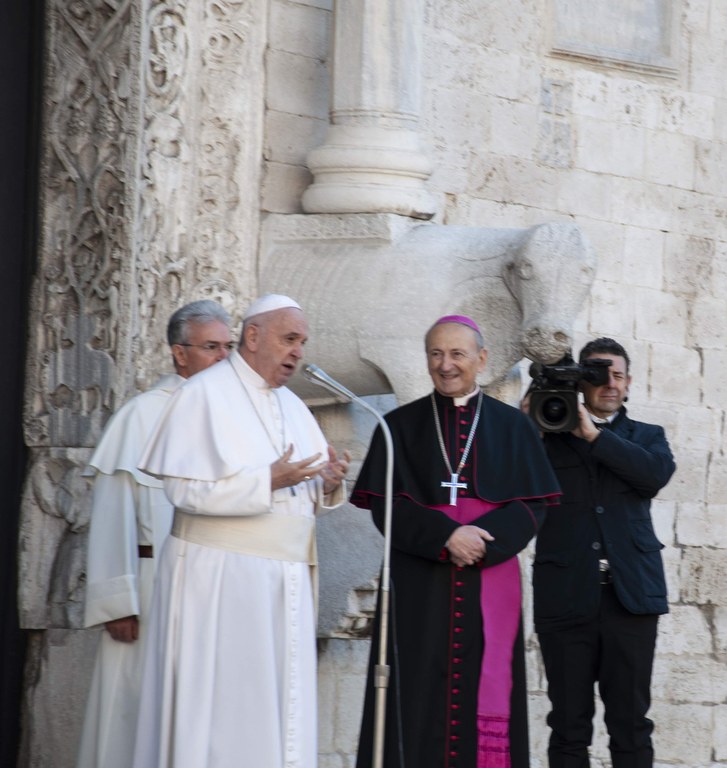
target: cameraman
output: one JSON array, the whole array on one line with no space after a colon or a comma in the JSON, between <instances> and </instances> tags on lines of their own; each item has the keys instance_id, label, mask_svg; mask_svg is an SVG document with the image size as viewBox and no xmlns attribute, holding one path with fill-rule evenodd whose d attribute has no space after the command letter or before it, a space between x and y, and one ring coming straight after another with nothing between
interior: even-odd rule
<instances>
[{"instance_id":1,"label":"cameraman","mask_svg":"<svg viewBox=\"0 0 727 768\"><path fill-rule=\"evenodd\" d=\"M647 716L658 616L668 611L664 572L660 551L663 546L655 536L650 513L650 500L667 484L676 467L662 427L631 420L624 407L630 383L629 358L624 348L611 338L598 338L584 346L578 362L598 358L610 360L608 383L598 386L581 381L584 403L579 405L579 425L569 433L544 432L545 447L563 492L560 506L551 509L537 537L533 577L535 626L543 657L552 709L547 719L551 732L548 752L550 768L586 768L589 764L588 749L592 741L595 681L604 705L613 768L649 768L653 765L652 722Z\"/></svg>"}]
</instances>

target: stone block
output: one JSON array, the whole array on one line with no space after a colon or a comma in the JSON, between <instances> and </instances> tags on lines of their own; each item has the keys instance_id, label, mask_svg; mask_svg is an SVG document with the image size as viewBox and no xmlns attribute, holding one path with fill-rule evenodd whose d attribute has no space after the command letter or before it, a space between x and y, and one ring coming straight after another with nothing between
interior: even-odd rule
<instances>
[{"instance_id":1,"label":"stone block","mask_svg":"<svg viewBox=\"0 0 727 768\"><path fill-rule=\"evenodd\" d=\"M634 291L635 315L635 333L637 337L645 340L662 344L678 346L684 344L687 332L688 312L687 303L682 299L670 294L644 288L639 288ZM658 355L660 351L667 353L667 349L659 350L655 350L656 363L659 364ZM668 353L672 355L672 346Z\"/></svg>"},{"instance_id":2,"label":"stone block","mask_svg":"<svg viewBox=\"0 0 727 768\"><path fill-rule=\"evenodd\" d=\"M527 159L532 157L536 141L537 127L537 107L532 104L514 102L506 99L498 98L492 100L492 107L489 150L497 154L510 155Z\"/></svg>"},{"instance_id":3,"label":"stone block","mask_svg":"<svg viewBox=\"0 0 727 768\"><path fill-rule=\"evenodd\" d=\"M707 239L714 239L716 231L719 237L718 221L724 221L727 217L727 198L710 196L693 191L674 188L670 190L664 189L664 203L669 206L672 211L678 211L681 233L685 236L701 237ZM671 231L673 227L666 225L663 230Z\"/></svg>"},{"instance_id":4,"label":"stone block","mask_svg":"<svg viewBox=\"0 0 727 768\"><path fill-rule=\"evenodd\" d=\"M708 655L684 656L669 656L658 654L655 660L652 683L652 693L655 701L720 705L727 697L727 668L723 662Z\"/></svg>"},{"instance_id":5,"label":"stone block","mask_svg":"<svg viewBox=\"0 0 727 768\"><path fill-rule=\"evenodd\" d=\"M526 664L527 686L529 691L546 693L547 686L540 648L537 635L532 632L526 632ZM522 611L525 615L526 611L530 616L532 626L532 605Z\"/></svg>"},{"instance_id":6,"label":"stone block","mask_svg":"<svg viewBox=\"0 0 727 768\"><path fill-rule=\"evenodd\" d=\"M715 450L710 456L707 471L707 491L706 498L709 503L721 504L727 497L727 457L723 452Z\"/></svg>"},{"instance_id":7,"label":"stone block","mask_svg":"<svg viewBox=\"0 0 727 768\"><path fill-rule=\"evenodd\" d=\"M337 671L334 664L326 663L324 654L319 653L318 680L318 747L320 752L325 754L334 751L336 744L335 721L334 714L336 710L336 677Z\"/></svg>"},{"instance_id":8,"label":"stone block","mask_svg":"<svg viewBox=\"0 0 727 768\"><path fill-rule=\"evenodd\" d=\"M686 450L708 452L712 451L721 444L722 423L723 413L717 409L700 406L686 406L678 410L676 430L669 435L676 445Z\"/></svg>"},{"instance_id":9,"label":"stone block","mask_svg":"<svg viewBox=\"0 0 727 768\"><path fill-rule=\"evenodd\" d=\"M610 79L610 83L608 105L609 109L608 116L610 120L640 126L648 130L658 125L659 111L659 94L661 89L657 85L638 81L628 77L617 76Z\"/></svg>"},{"instance_id":10,"label":"stone block","mask_svg":"<svg viewBox=\"0 0 727 768\"><path fill-rule=\"evenodd\" d=\"M714 35L710 36L705 35L700 36L704 44L693 47L689 56L689 76L688 89L716 97L718 102L724 89L724 81L720 80L719 72L724 70L724 41ZM707 13L704 18L712 18L717 14ZM715 122L719 122L719 115L715 112ZM721 8L717 13L725 17ZM720 22L714 19L711 24L719 24Z\"/></svg>"},{"instance_id":11,"label":"stone block","mask_svg":"<svg viewBox=\"0 0 727 768\"><path fill-rule=\"evenodd\" d=\"M717 297L723 297L727 296L727 240L723 241L715 241L715 255L709 282L704 288L705 292Z\"/></svg>"},{"instance_id":12,"label":"stone block","mask_svg":"<svg viewBox=\"0 0 727 768\"><path fill-rule=\"evenodd\" d=\"M301 200L303 192L313 182L313 177L307 168L300 166L270 162L266 164L261 192L262 198L261 206L264 211L272 213L302 213Z\"/></svg>"},{"instance_id":13,"label":"stone block","mask_svg":"<svg viewBox=\"0 0 727 768\"><path fill-rule=\"evenodd\" d=\"M664 267L664 288L677 295L695 296L703 290L703 286L710 283L712 266L714 261L715 245L713 237L702 237L673 235L667 239Z\"/></svg>"},{"instance_id":14,"label":"stone block","mask_svg":"<svg viewBox=\"0 0 727 768\"><path fill-rule=\"evenodd\" d=\"M715 138L721 141L727 141L727 100L723 99L718 99L715 106Z\"/></svg>"},{"instance_id":15,"label":"stone block","mask_svg":"<svg viewBox=\"0 0 727 768\"><path fill-rule=\"evenodd\" d=\"M678 543L682 545L700 547L715 547L724 549L727 545L727 504L695 502L681 502L679 506L676 530Z\"/></svg>"},{"instance_id":16,"label":"stone block","mask_svg":"<svg viewBox=\"0 0 727 768\"><path fill-rule=\"evenodd\" d=\"M638 307L637 313L636 331L638 335L651 336L654 341L663 341L655 337L663 336L670 327L674 333L671 342L674 346L654 345L649 380L653 400L685 406L694 406L701 402L701 392L698 386L683 386L684 382L700 383L702 373L701 357L698 350L679 346L684 337L685 301L663 294L651 296L654 306L650 308ZM648 294L645 290L639 298L647 299ZM656 325L650 325L648 321L649 314ZM676 370L680 371L679 379L672 374ZM675 313L671 317L667 314L670 308ZM664 345L670 344L668 340L664 339Z\"/></svg>"},{"instance_id":17,"label":"stone block","mask_svg":"<svg viewBox=\"0 0 727 768\"><path fill-rule=\"evenodd\" d=\"M357 749L365 694L366 678L363 674L357 675L345 675L339 678L337 688L337 695L335 711L335 724L336 748L345 752L355 753Z\"/></svg>"},{"instance_id":18,"label":"stone block","mask_svg":"<svg viewBox=\"0 0 727 768\"><path fill-rule=\"evenodd\" d=\"M677 133L664 131L648 131L646 135L646 150L644 176L646 180L659 184L690 189L694 188L695 170L695 140L691 137Z\"/></svg>"},{"instance_id":19,"label":"stone block","mask_svg":"<svg viewBox=\"0 0 727 768\"><path fill-rule=\"evenodd\" d=\"M540 96L540 108L543 113L562 118L569 116L573 110L573 83L565 79L544 78L541 85Z\"/></svg>"},{"instance_id":20,"label":"stone block","mask_svg":"<svg viewBox=\"0 0 727 768\"><path fill-rule=\"evenodd\" d=\"M710 765L712 750L712 707L694 704L655 702L649 714L655 723L654 740L655 754L668 758L670 764L678 762L691 768Z\"/></svg>"},{"instance_id":21,"label":"stone block","mask_svg":"<svg viewBox=\"0 0 727 768\"><path fill-rule=\"evenodd\" d=\"M680 580L681 550L672 546L666 546L662 553L662 557L665 571L665 575L667 587L667 595L672 602L678 601L680 590Z\"/></svg>"},{"instance_id":22,"label":"stone block","mask_svg":"<svg viewBox=\"0 0 727 768\"><path fill-rule=\"evenodd\" d=\"M610 161L614 153L613 138L613 132L614 126L606 120L587 117L574 119L574 127L578 136L578 141L575 150L575 167L591 173L611 173Z\"/></svg>"},{"instance_id":23,"label":"stone block","mask_svg":"<svg viewBox=\"0 0 727 768\"><path fill-rule=\"evenodd\" d=\"M317 59L321 61L328 59L331 48L331 32L332 14L326 9L312 5L302 4L272 0L270 7L269 35L268 42L270 48Z\"/></svg>"},{"instance_id":24,"label":"stone block","mask_svg":"<svg viewBox=\"0 0 727 768\"><path fill-rule=\"evenodd\" d=\"M471 63L473 80L476 90L505 99L527 102L532 101L534 94L523 92L521 74L523 63L521 55L518 50L510 51L498 50L494 48L484 47L478 42L475 47L477 52Z\"/></svg>"},{"instance_id":25,"label":"stone block","mask_svg":"<svg viewBox=\"0 0 727 768\"><path fill-rule=\"evenodd\" d=\"M664 231L671 231L673 227L674 193L671 188L645 182L639 178L619 178L614 181L614 193L611 217L612 221L619 221L628 222L634 226Z\"/></svg>"},{"instance_id":26,"label":"stone block","mask_svg":"<svg viewBox=\"0 0 727 768\"><path fill-rule=\"evenodd\" d=\"M713 617L714 637L715 650L724 657L724 654L727 654L727 607L719 606L715 608Z\"/></svg>"},{"instance_id":27,"label":"stone block","mask_svg":"<svg viewBox=\"0 0 727 768\"><path fill-rule=\"evenodd\" d=\"M265 137L265 149L266 160L305 167L308 151L324 143L329 122L320 119L272 110L268 110L266 116Z\"/></svg>"},{"instance_id":28,"label":"stone block","mask_svg":"<svg viewBox=\"0 0 727 768\"><path fill-rule=\"evenodd\" d=\"M626 226L623 233L623 277L626 284L654 289L661 287L662 283L664 250L666 237L662 231Z\"/></svg>"},{"instance_id":29,"label":"stone block","mask_svg":"<svg viewBox=\"0 0 727 768\"><path fill-rule=\"evenodd\" d=\"M676 509L676 503L672 501L667 501L660 499L656 499L652 501L651 510L651 514L656 534L660 541L665 544L667 552L674 542L675 535L674 533Z\"/></svg>"},{"instance_id":30,"label":"stone block","mask_svg":"<svg viewBox=\"0 0 727 768\"><path fill-rule=\"evenodd\" d=\"M697 498L704 499L706 494L707 472L708 468L707 457L703 452L681 451L672 443L672 448L677 467L667 487L662 492L663 497L682 502L690 502Z\"/></svg>"},{"instance_id":31,"label":"stone block","mask_svg":"<svg viewBox=\"0 0 727 768\"><path fill-rule=\"evenodd\" d=\"M635 302L632 296L632 290L616 281L611 281L602 271L606 265L599 264L599 272L591 292L591 311L590 322L592 327L597 329L597 335L611 336L625 341L633 336Z\"/></svg>"},{"instance_id":32,"label":"stone block","mask_svg":"<svg viewBox=\"0 0 727 768\"><path fill-rule=\"evenodd\" d=\"M24 694L23 711L24 747L18 765L61 768L74 767L99 633L93 630L72 630L52 629L41 632L31 632L27 658L27 668L34 671L27 683Z\"/></svg>"},{"instance_id":33,"label":"stone block","mask_svg":"<svg viewBox=\"0 0 727 768\"><path fill-rule=\"evenodd\" d=\"M520 158L486 155L473 157L473 161L470 167L470 177L467 192L473 196L497 200L508 199L515 204L520 203L534 208L551 206L557 194L557 171Z\"/></svg>"},{"instance_id":34,"label":"stone block","mask_svg":"<svg viewBox=\"0 0 727 768\"><path fill-rule=\"evenodd\" d=\"M723 549L689 547L685 549L682 562L682 588L681 599L685 602L700 605L721 605L724 600L724 586L727 581L727 559ZM696 624L692 629L692 635L696 634Z\"/></svg>"},{"instance_id":35,"label":"stone block","mask_svg":"<svg viewBox=\"0 0 727 768\"><path fill-rule=\"evenodd\" d=\"M713 729L714 737L714 757L716 761L720 761L720 766L727 762L727 709L724 705L714 709L714 725Z\"/></svg>"},{"instance_id":36,"label":"stone block","mask_svg":"<svg viewBox=\"0 0 727 768\"><path fill-rule=\"evenodd\" d=\"M603 229L603 237L600 243L594 242L594 247L599 256L599 260L606 264L619 265L620 258L608 258L610 249L621 242L622 235L619 228L610 221L611 198L613 193L613 182L610 176L588 173L579 169L572 169L567 178L558 184L557 195L557 205L560 210L579 216L584 216L594 220L587 228L589 232L593 228L599 227Z\"/></svg>"},{"instance_id":37,"label":"stone block","mask_svg":"<svg viewBox=\"0 0 727 768\"><path fill-rule=\"evenodd\" d=\"M523 0L516 0L506 6L489 8L487 13L483 14L479 5L472 2L446 3L447 26L463 39L478 45L485 45L489 48L530 51L536 50L538 45L537 28L529 22L531 12L530 6ZM443 9L435 9L431 13L442 13Z\"/></svg>"},{"instance_id":38,"label":"stone block","mask_svg":"<svg viewBox=\"0 0 727 768\"><path fill-rule=\"evenodd\" d=\"M705 405L719 409L724 408L727 398L727 352L722 350L709 350L704 352L703 380L702 385L704 394L703 401Z\"/></svg>"},{"instance_id":39,"label":"stone block","mask_svg":"<svg viewBox=\"0 0 727 768\"><path fill-rule=\"evenodd\" d=\"M550 731L546 723L546 719L551 707L549 699L545 693L531 693L528 697L528 716L530 727L530 744L531 768L538 766L547 767L547 750Z\"/></svg>"},{"instance_id":40,"label":"stone block","mask_svg":"<svg viewBox=\"0 0 727 768\"><path fill-rule=\"evenodd\" d=\"M327 120L329 109L329 72L324 62L306 56L269 49L267 56L267 67L268 75L266 87L267 108L285 112Z\"/></svg>"},{"instance_id":41,"label":"stone block","mask_svg":"<svg viewBox=\"0 0 727 768\"><path fill-rule=\"evenodd\" d=\"M727 345L727 323L725 323L725 311L727 307L724 298L701 297L692 308L691 321L689 331L689 343L704 349L725 349Z\"/></svg>"},{"instance_id":42,"label":"stone block","mask_svg":"<svg viewBox=\"0 0 727 768\"><path fill-rule=\"evenodd\" d=\"M321 754L332 760L335 752L342 761L340 765L347 765L356 753L366 681L366 673L370 642L357 640L326 640L319 643L319 747ZM325 681L322 691L320 686Z\"/></svg>"},{"instance_id":43,"label":"stone block","mask_svg":"<svg viewBox=\"0 0 727 768\"><path fill-rule=\"evenodd\" d=\"M681 445L677 439L678 413L668 406L649 399L645 403L643 399L649 396L647 388L640 387L636 389L635 384L643 379L632 381L632 386L630 390L629 404L632 404L629 413L638 420L662 426L665 431L667 439L673 448L677 444ZM668 498L668 494L664 496L662 491L660 498ZM648 377L644 380L648 382Z\"/></svg>"},{"instance_id":44,"label":"stone block","mask_svg":"<svg viewBox=\"0 0 727 768\"><path fill-rule=\"evenodd\" d=\"M581 118L575 125L579 140L575 155L575 164L579 168L596 173L603 173L617 176L639 178L643 175L645 159L645 130L639 126L621 124L588 118Z\"/></svg>"},{"instance_id":45,"label":"stone block","mask_svg":"<svg viewBox=\"0 0 727 768\"><path fill-rule=\"evenodd\" d=\"M333 6L334 0L295 0L295 4L303 6L309 6L313 8L317 8L329 11L333 11Z\"/></svg>"},{"instance_id":46,"label":"stone block","mask_svg":"<svg viewBox=\"0 0 727 768\"><path fill-rule=\"evenodd\" d=\"M318 758L318 768L348 768L349 764L344 755L327 753L319 751Z\"/></svg>"},{"instance_id":47,"label":"stone block","mask_svg":"<svg viewBox=\"0 0 727 768\"><path fill-rule=\"evenodd\" d=\"M709 140L713 135L713 129L715 106L715 98L708 95L677 90L665 90L660 93L659 108L659 127L664 130L678 132L686 135Z\"/></svg>"},{"instance_id":48,"label":"stone block","mask_svg":"<svg viewBox=\"0 0 727 768\"><path fill-rule=\"evenodd\" d=\"M468 148L463 145L456 145L452 146L444 146L433 149L433 158L434 168L428 182L429 189L436 194L437 189L441 191L441 196L448 200L465 192L468 184L469 170L469 164L471 157L471 153ZM436 207L435 219L439 221L438 212L444 211L445 218L443 223L454 223L446 213L449 209L444 205L435 203ZM447 190L446 195L443 190Z\"/></svg>"},{"instance_id":49,"label":"stone block","mask_svg":"<svg viewBox=\"0 0 727 768\"><path fill-rule=\"evenodd\" d=\"M669 613L659 617L659 630L657 640L657 653L663 655L700 654L710 654L712 645L709 624L702 610L696 606L672 605Z\"/></svg>"},{"instance_id":50,"label":"stone block","mask_svg":"<svg viewBox=\"0 0 727 768\"><path fill-rule=\"evenodd\" d=\"M585 67L574 72L573 79L573 89L572 110L573 114L594 119L603 119L608 115L609 103L613 86L613 79L606 76L603 72L590 70Z\"/></svg>"}]
</instances>

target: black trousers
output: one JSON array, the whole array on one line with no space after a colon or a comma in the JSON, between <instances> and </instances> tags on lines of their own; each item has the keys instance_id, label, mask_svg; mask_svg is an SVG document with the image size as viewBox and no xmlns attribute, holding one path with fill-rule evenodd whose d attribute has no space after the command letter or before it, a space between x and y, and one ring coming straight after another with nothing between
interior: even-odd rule
<instances>
[{"instance_id":1,"label":"black trousers","mask_svg":"<svg viewBox=\"0 0 727 768\"><path fill-rule=\"evenodd\" d=\"M595 708L594 685L597 681L605 712L604 717L610 740L609 745L613 768L649 768L653 767L652 721L646 716L650 705L650 688L658 619L656 615L635 615L625 610L617 599L612 585L602 585L602 597L599 615L589 623L559 631L539 633L539 640L548 683L548 693L552 707L547 722L551 729L548 755L550 768L589 768L588 749L592 740Z\"/></svg>"}]
</instances>

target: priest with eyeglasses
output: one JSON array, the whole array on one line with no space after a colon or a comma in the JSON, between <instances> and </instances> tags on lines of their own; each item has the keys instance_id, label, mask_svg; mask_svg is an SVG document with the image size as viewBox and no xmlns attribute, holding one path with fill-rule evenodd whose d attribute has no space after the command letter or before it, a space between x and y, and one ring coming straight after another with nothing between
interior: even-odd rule
<instances>
[{"instance_id":1,"label":"priest with eyeglasses","mask_svg":"<svg viewBox=\"0 0 727 768\"><path fill-rule=\"evenodd\" d=\"M532 421L517 409L484 395L476 380L488 359L483 339L475 320L463 315L447 315L437 320L424 336L428 368L434 387L430 395L398 408L385 416L394 445L390 617L387 655L391 668L387 694L383 765L390 768L526 768L529 764L519 554L537 532L549 505L557 504L560 490ZM377 428L352 495L353 504L370 510L378 530L384 530L386 450L381 430ZM372 644L357 767L369 768L373 762L375 706L374 674L379 652L379 614Z\"/></svg>"}]
</instances>

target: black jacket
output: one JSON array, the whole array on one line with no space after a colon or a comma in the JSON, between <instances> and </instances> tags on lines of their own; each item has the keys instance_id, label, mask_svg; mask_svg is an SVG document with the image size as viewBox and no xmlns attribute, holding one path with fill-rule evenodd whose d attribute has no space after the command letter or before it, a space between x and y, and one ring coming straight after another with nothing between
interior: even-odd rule
<instances>
[{"instance_id":1,"label":"black jacket","mask_svg":"<svg viewBox=\"0 0 727 768\"><path fill-rule=\"evenodd\" d=\"M623 407L613 423L605 427L593 444L567 433L545 433L545 448L563 492L560 505L551 509L537 537L533 575L535 628L537 632L566 628L592 619L598 611L602 587L599 580L598 561L603 558L609 560L615 592L623 606L633 614L662 614L668 611L665 577L660 550L664 547L655 535L650 510L651 499L667 484L675 469L675 463L662 427L630 420Z\"/></svg>"}]
</instances>

